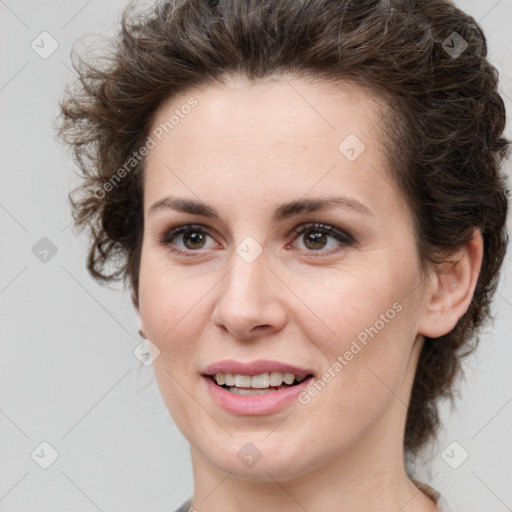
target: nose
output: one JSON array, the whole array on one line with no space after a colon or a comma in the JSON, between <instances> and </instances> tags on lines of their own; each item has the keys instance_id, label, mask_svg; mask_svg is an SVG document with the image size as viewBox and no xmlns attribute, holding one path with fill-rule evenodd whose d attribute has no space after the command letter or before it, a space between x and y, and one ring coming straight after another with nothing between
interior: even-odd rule
<instances>
[{"instance_id":1,"label":"nose","mask_svg":"<svg viewBox=\"0 0 512 512\"><path fill-rule=\"evenodd\" d=\"M282 286L266 265L264 254L250 264L245 261L235 253L231 270L219 284L219 295L211 318L215 326L241 340L247 340L277 332L285 326L287 319L286 309L282 300Z\"/></svg>"}]
</instances>

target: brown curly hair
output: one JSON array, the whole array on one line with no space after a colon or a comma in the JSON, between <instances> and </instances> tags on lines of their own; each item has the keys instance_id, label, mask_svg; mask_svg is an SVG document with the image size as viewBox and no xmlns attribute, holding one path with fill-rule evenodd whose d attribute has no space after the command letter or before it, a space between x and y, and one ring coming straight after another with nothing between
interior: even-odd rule
<instances>
[{"instance_id":1,"label":"brown curly hair","mask_svg":"<svg viewBox=\"0 0 512 512\"><path fill-rule=\"evenodd\" d=\"M487 60L486 38L475 20L445 0L176 0L160 2L145 12L130 4L123 12L120 29L109 52L103 51L103 60L82 58L72 61L80 80L68 87L60 105L59 137L71 146L83 179L79 187L70 195L76 227L90 229L91 241L87 266L93 277L104 282L125 278L137 298L141 243L143 230L142 179L145 161L138 151L144 145L158 109L176 94L239 74L254 82L283 74L334 84L348 79L382 99L392 113L381 124L392 172L414 215L416 244L423 268L442 259L443 254L471 240L474 227L481 230L484 242L483 263L471 306L451 332L436 339L427 338L420 355L407 417L403 451L410 456L436 435L439 425L437 398L452 397L456 377L461 371L461 359L476 349L478 330L488 317L507 243L506 220L508 203L505 177L501 169L510 144L503 136L506 109L498 91L498 72Z\"/></svg>"}]
</instances>

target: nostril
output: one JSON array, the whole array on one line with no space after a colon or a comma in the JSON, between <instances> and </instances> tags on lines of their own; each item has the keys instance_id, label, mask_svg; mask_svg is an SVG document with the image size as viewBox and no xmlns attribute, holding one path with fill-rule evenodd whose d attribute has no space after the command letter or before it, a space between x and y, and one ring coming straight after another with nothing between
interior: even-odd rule
<instances>
[{"instance_id":1,"label":"nostril","mask_svg":"<svg viewBox=\"0 0 512 512\"><path fill-rule=\"evenodd\" d=\"M267 329L271 327L269 324L265 324L261 325L258 325L252 328L251 331L258 330Z\"/></svg>"}]
</instances>

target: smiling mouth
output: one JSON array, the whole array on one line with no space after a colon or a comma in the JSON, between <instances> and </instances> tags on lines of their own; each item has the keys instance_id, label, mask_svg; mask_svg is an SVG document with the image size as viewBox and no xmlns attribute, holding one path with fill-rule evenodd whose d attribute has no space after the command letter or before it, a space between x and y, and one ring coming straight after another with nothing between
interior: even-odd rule
<instances>
[{"instance_id":1,"label":"smiling mouth","mask_svg":"<svg viewBox=\"0 0 512 512\"><path fill-rule=\"evenodd\" d=\"M251 396L269 394L284 389L294 387L305 380L314 377L310 374L306 375L297 375L290 373L274 372L257 374L252 376L239 374L223 373L219 373L209 376L215 384L231 393L238 395Z\"/></svg>"}]
</instances>

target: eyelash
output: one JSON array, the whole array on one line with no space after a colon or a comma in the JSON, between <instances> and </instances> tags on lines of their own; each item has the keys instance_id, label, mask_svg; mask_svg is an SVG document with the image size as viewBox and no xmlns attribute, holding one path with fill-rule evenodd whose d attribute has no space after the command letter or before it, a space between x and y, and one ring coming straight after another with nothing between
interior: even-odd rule
<instances>
[{"instance_id":1,"label":"eyelash","mask_svg":"<svg viewBox=\"0 0 512 512\"><path fill-rule=\"evenodd\" d=\"M333 254L340 251L340 247L349 247L355 244L354 238L349 234L331 225L320 223L307 223L297 227L292 232L294 236L292 242L286 246L291 244L303 234L309 231L328 235L336 239L340 243L335 249L319 250L308 250L308 256L323 256Z\"/></svg>"},{"instance_id":2,"label":"eyelash","mask_svg":"<svg viewBox=\"0 0 512 512\"><path fill-rule=\"evenodd\" d=\"M340 246L349 247L355 244L355 239L349 234L330 225L321 223L307 223L299 226L292 231L293 237L292 241L286 244L287 247L297 239L302 234L309 231L328 235L338 240ZM201 251L189 250L185 251L172 247L171 240L178 235L189 232L195 232L213 237L203 226L195 224L188 224L169 228L159 237L158 241L159 245L167 247L172 252L189 257L196 256L196 253ZM332 254L339 251L337 247L334 252L332 249L326 250L308 250L308 256L322 256Z\"/></svg>"}]
</instances>

